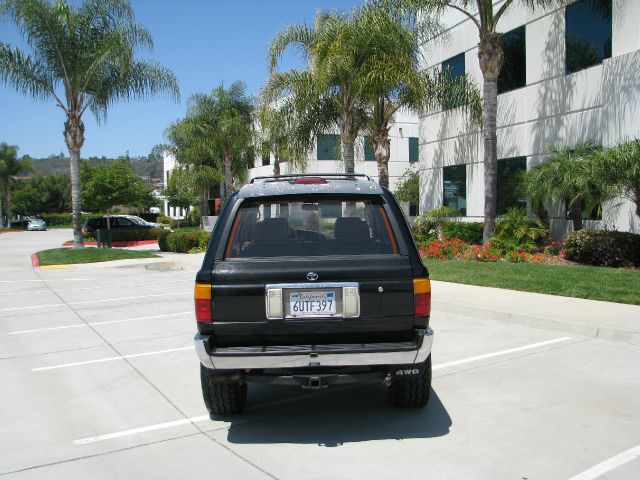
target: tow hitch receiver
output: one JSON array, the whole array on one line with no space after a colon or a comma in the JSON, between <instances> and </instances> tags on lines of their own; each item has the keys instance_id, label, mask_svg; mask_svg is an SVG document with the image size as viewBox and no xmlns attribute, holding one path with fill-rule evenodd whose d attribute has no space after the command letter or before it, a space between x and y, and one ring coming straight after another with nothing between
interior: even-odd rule
<instances>
[{"instance_id":1,"label":"tow hitch receiver","mask_svg":"<svg viewBox=\"0 0 640 480\"><path fill-rule=\"evenodd\" d=\"M293 379L300 383L303 389L320 390L326 388L337 379L337 375L321 375L319 376L294 376Z\"/></svg>"}]
</instances>

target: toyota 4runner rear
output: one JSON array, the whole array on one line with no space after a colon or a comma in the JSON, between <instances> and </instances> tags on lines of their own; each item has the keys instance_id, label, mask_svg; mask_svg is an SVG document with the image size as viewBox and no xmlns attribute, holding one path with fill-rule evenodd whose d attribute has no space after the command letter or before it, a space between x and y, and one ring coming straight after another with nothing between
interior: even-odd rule
<instances>
[{"instance_id":1,"label":"toyota 4runner rear","mask_svg":"<svg viewBox=\"0 0 640 480\"><path fill-rule=\"evenodd\" d=\"M386 384L392 404L403 407L422 407L428 403L431 380L431 351L433 332L429 326L431 291L427 270L421 261L404 217L392 194L363 175L287 175L257 178L229 197L216 225L195 284L195 308L198 331L195 342L201 365L201 378L204 401L210 414L238 414L246 403L248 383L258 382L314 389L355 382L380 382Z\"/></svg>"}]
</instances>

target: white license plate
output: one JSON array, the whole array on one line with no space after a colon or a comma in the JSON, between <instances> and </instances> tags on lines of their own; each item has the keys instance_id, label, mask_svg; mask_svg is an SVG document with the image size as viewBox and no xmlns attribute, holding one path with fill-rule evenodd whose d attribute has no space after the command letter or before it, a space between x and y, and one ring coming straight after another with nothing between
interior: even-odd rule
<instances>
[{"instance_id":1,"label":"white license plate","mask_svg":"<svg viewBox=\"0 0 640 480\"><path fill-rule=\"evenodd\" d=\"M332 316L336 314L336 296L334 291L304 291L302 292L290 292L290 315L295 317L298 316Z\"/></svg>"}]
</instances>

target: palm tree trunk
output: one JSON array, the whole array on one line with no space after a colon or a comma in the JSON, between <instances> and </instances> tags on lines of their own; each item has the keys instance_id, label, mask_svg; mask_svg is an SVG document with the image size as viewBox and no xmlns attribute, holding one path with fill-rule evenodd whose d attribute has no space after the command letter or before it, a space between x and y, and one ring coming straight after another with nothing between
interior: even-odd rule
<instances>
[{"instance_id":1,"label":"palm tree trunk","mask_svg":"<svg viewBox=\"0 0 640 480\"><path fill-rule=\"evenodd\" d=\"M273 172L274 176L279 176L281 172L280 165L279 154L279 150L277 145L275 145L274 148L274 161Z\"/></svg>"},{"instance_id":2,"label":"palm tree trunk","mask_svg":"<svg viewBox=\"0 0 640 480\"><path fill-rule=\"evenodd\" d=\"M231 159L230 154L226 148L223 152L224 174L224 188L222 202L225 203L229 196L231 192L232 184L232 180Z\"/></svg>"},{"instance_id":3,"label":"palm tree trunk","mask_svg":"<svg viewBox=\"0 0 640 480\"><path fill-rule=\"evenodd\" d=\"M582 202L579 200L575 200L570 207L570 210L572 218L573 230L578 231L583 229L582 212Z\"/></svg>"},{"instance_id":4,"label":"palm tree trunk","mask_svg":"<svg viewBox=\"0 0 640 480\"><path fill-rule=\"evenodd\" d=\"M495 227L497 191L497 137L496 128L497 106L497 81L503 62L503 54L500 35L494 32L481 31L478 57L483 76L483 124L485 196L484 217L483 244L487 243L493 234Z\"/></svg>"},{"instance_id":5,"label":"palm tree trunk","mask_svg":"<svg viewBox=\"0 0 640 480\"><path fill-rule=\"evenodd\" d=\"M378 169L378 184L386 188L389 188L389 178L388 167L390 156L390 141L388 137L388 131L387 134L380 137L376 136L373 136L372 141Z\"/></svg>"},{"instance_id":6,"label":"palm tree trunk","mask_svg":"<svg viewBox=\"0 0 640 480\"><path fill-rule=\"evenodd\" d=\"M12 178L9 178L9 180L5 186L5 210L7 218L7 228L11 228L12 211L11 210L11 187L10 183Z\"/></svg>"},{"instance_id":7,"label":"palm tree trunk","mask_svg":"<svg viewBox=\"0 0 640 480\"><path fill-rule=\"evenodd\" d=\"M345 174L352 174L355 172L354 149L354 142L349 140L345 141L343 138L342 143L342 157L344 162Z\"/></svg>"},{"instance_id":8,"label":"palm tree trunk","mask_svg":"<svg viewBox=\"0 0 640 480\"><path fill-rule=\"evenodd\" d=\"M73 221L74 248L84 248L82 232L81 206L80 197L81 193L80 170L79 166L80 158L80 152L84 142L84 125L80 117L73 112L68 112L65 124L65 140L70 153L70 168Z\"/></svg>"},{"instance_id":9,"label":"palm tree trunk","mask_svg":"<svg viewBox=\"0 0 640 480\"><path fill-rule=\"evenodd\" d=\"M354 143L357 136L357 129L355 125L355 120L352 112L345 108L341 115L341 123L340 127L341 133L341 137L342 157L346 174L351 174L355 173Z\"/></svg>"},{"instance_id":10,"label":"palm tree trunk","mask_svg":"<svg viewBox=\"0 0 640 480\"><path fill-rule=\"evenodd\" d=\"M204 224L203 217L207 215L207 201L206 199L208 192L206 189L201 191L199 196L200 212L200 228L204 230Z\"/></svg>"}]
</instances>

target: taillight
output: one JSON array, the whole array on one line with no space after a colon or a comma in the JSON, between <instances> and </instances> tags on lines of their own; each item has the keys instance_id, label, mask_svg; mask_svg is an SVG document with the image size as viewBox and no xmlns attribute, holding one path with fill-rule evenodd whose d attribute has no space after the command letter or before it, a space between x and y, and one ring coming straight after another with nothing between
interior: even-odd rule
<instances>
[{"instance_id":1,"label":"taillight","mask_svg":"<svg viewBox=\"0 0 640 480\"><path fill-rule=\"evenodd\" d=\"M211 285L204 283L196 283L194 289L195 311L197 321L203 323L213 323L212 315L211 292Z\"/></svg>"},{"instance_id":2,"label":"taillight","mask_svg":"<svg viewBox=\"0 0 640 480\"><path fill-rule=\"evenodd\" d=\"M431 300L431 293L430 278L418 278L413 280L414 302L414 316L430 316Z\"/></svg>"}]
</instances>

